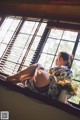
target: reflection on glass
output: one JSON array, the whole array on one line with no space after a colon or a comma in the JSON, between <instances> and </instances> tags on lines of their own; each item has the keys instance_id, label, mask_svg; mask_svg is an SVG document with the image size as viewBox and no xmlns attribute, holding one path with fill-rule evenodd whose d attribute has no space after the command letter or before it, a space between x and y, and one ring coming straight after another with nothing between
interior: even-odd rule
<instances>
[{"instance_id":1,"label":"reflection on glass","mask_svg":"<svg viewBox=\"0 0 80 120\"><path fill-rule=\"evenodd\" d=\"M62 39L66 40L75 41L77 37L78 33L78 32L65 31L64 32Z\"/></svg>"}]
</instances>

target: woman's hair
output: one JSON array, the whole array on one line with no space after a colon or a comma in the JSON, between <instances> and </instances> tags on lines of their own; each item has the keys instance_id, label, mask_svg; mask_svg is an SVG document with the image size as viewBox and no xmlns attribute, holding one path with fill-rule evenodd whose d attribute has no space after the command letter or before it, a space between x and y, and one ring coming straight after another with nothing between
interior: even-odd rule
<instances>
[{"instance_id":1,"label":"woman's hair","mask_svg":"<svg viewBox=\"0 0 80 120\"><path fill-rule=\"evenodd\" d=\"M60 53L60 58L61 56L63 60L67 62L66 65L67 66L69 67L67 68L71 68L71 64L72 62L73 56L69 54L66 52L60 52L59 55Z\"/></svg>"}]
</instances>

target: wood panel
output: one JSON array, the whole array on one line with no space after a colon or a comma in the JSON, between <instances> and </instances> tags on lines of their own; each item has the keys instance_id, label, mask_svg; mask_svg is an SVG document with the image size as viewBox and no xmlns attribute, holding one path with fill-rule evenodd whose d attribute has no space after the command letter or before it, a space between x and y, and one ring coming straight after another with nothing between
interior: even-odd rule
<instances>
[{"instance_id":1,"label":"wood panel","mask_svg":"<svg viewBox=\"0 0 80 120\"><path fill-rule=\"evenodd\" d=\"M57 18L58 19L65 19L69 20L76 21L80 22L80 6L76 6L64 5L56 5L40 4L21 4L17 3L17 4L8 3L6 4L2 3L1 5L0 3L0 15L15 15L20 16L35 17L48 18L53 19Z\"/></svg>"}]
</instances>

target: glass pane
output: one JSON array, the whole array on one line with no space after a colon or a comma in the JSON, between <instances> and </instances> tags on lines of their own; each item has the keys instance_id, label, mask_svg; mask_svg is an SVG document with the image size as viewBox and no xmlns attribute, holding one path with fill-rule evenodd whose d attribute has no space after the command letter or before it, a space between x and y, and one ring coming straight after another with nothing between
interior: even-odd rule
<instances>
[{"instance_id":1,"label":"glass pane","mask_svg":"<svg viewBox=\"0 0 80 120\"><path fill-rule=\"evenodd\" d=\"M7 45L3 44L0 44L0 58L2 56L3 52L4 52Z\"/></svg>"},{"instance_id":2,"label":"glass pane","mask_svg":"<svg viewBox=\"0 0 80 120\"><path fill-rule=\"evenodd\" d=\"M10 30L15 31L15 30L18 25L20 21L19 19L14 19L14 20L11 25L9 29Z\"/></svg>"},{"instance_id":3,"label":"glass pane","mask_svg":"<svg viewBox=\"0 0 80 120\"><path fill-rule=\"evenodd\" d=\"M80 61L74 60L72 66L73 74L74 72L74 77L73 78L80 81Z\"/></svg>"},{"instance_id":4,"label":"glass pane","mask_svg":"<svg viewBox=\"0 0 80 120\"><path fill-rule=\"evenodd\" d=\"M56 51L59 43L61 41L57 40L48 38L43 50L43 52L53 54L55 54Z\"/></svg>"},{"instance_id":5,"label":"glass pane","mask_svg":"<svg viewBox=\"0 0 80 120\"><path fill-rule=\"evenodd\" d=\"M26 66L29 66L31 62L30 58L29 61L27 58L24 64ZM25 67L25 68L26 68L27 67Z\"/></svg>"},{"instance_id":6,"label":"glass pane","mask_svg":"<svg viewBox=\"0 0 80 120\"><path fill-rule=\"evenodd\" d=\"M73 80L73 84L78 88L77 93L77 95L75 96L73 96L68 100L79 105L80 103L80 82L74 81Z\"/></svg>"},{"instance_id":7,"label":"glass pane","mask_svg":"<svg viewBox=\"0 0 80 120\"><path fill-rule=\"evenodd\" d=\"M13 34L13 32L12 31L8 31L3 40L3 44L4 43L8 44Z\"/></svg>"},{"instance_id":8,"label":"glass pane","mask_svg":"<svg viewBox=\"0 0 80 120\"><path fill-rule=\"evenodd\" d=\"M3 23L1 27L0 34L0 41L1 43L2 39L4 43L8 43L11 38L13 34L13 32L9 30L11 30L15 31L16 28L20 20L15 19L14 21L14 18L6 18L6 19ZM4 39L5 40L3 40L3 39Z\"/></svg>"},{"instance_id":9,"label":"glass pane","mask_svg":"<svg viewBox=\"0 0 80 120\"><path fill-rule=\"evenodd\" d=\"M73 42L61 41L60 45L58 49L58 53L62 51L67 52L71 54L74 46L74 43Z\"/></svg>"},{"instance_id":10,"label":"glass pane","mask_svg":"<svg viewBox=\"0 0 80 120\"><path fill-rule=\"evenodd\" d=\"M53 62L51 67L55 67L57 65L55 63L57 58L57 54L56 56L54 56Z\"/></svg>"},{"instance_id":11,"label":"glass pane","mask_svg":"<svg viewBox=\"0 0 80 120\"><path fill-rule=\"evenodd\" d=\"M40 41L41 37L36 36L33 43L31 47L31 50L36 50L37 47Z\"/></svg>"},{"instance_id":12,"label":"glass pane","mask_svg":"<svg viewBox=\"0 0 80 120\"><path fill-rule=\"evenodd\" d=\"M76 59L80 59L80 42L79 42L76 52L75 57Z\"/></svg>"},{"instance_id":13,"label":"glass pane","mask_svg":"<svg viewBox=\"0 0 80 120\"><path fill-rule=\"evenodd\" d=\"M63 32L63 30L52 29L50 33L49 37L54 38L61 39Z\"/></svg>"},{"instance_id":14,"label":"glass pane","mask_svg":"<svg viewBox=\"0 0 80 120\"><path fill-rule=\"evenodd\" d=\"M18 62L20 65L25 54L25 48L22 53L21 53L19 58L17 62Z\"/></svg>"},{"instance_id":15,"label":"glass pane","mask_svg":"<svg viewBox=\"0 0 80 120\"><path fill-rule=\"evenodd\" d=\"M35 51L30 50L28 54L26 59L29 60L31 60L35 52Z\"/></svg>"},{"instance_id":16,"label":"glass pane","mask_svg":"<svg viewBox=\"0 0 80 120\"><path fill-rule=\"evenodd\" d=\"M6 18L6 19L3 23L1 27L3 28L1 29L8 30L11 25L13 21L13 18Z\"/></svg>"},{"instance_id":17,"label":"glass pane","mask_svg":"<svg viewBox=\"0 0 80 120\"><path fill-rule=\"evenodd\" d=\"M22 49L15 47L11 50L11 52L9 56L8 56L7 60L15 63L16 66L17 62L19 65L20 63L21 62L24 55L23 49ZM14 68L13 67L13 69L14 69Z\"/></svg>"},{"instance_id":18,"label":"glass pane","mask_svg":"<svg viewBox=\"0 0 80 120\"><path fill-rule=\"evenodd\" d=\"M42 65L43 65L43 67L47 70L49 70L51 66L53 59L54 56L42 53L38 62L39 63Z\"/></svg>"},{"instance_id":19,"label":"glass pane","mask_svg":"<svg viewBox=\"0 0 80 120\"><path fill-rule=\"evenodd\" d=\"M30 34L33 35L34 34L39 23L40 22L35 22L35 23L32 30Z\"/></svg>"},{"instance_id":20,"label":"glass pane","mask_svg":"<svg viewBox=\"0 0 80 120\"><path fill-rule=\"evenodd\" d=\"M42 35L47 24L48 23L42 23L38 32L37 35L42 36Z\"/></svg>"},{"instance_id":21,"label":"glass pane","mask_svg":"<svg viewBox=\"0 0 80 120\"><path fill-rule=\"evenodd\" d=\"M19 65L8 61L6 61L4 66L2 72L8 75L10 75L16 73L17 73L17 71L19 67Z\"/></svg>"},{"instance_id":22,"label":"glass pane","mask_svg":"<svg viewBox=\"0 0 80 120\"><path fill-rule=\"evenodd\" d=\"M37 21L37 23L35 22L29 21L25 21L25 22L22 27L20 31L21 33L32 34L33 34L33 31L34 33L37 27L38 23Z\"/></svg>"},{"instance_id":23,"label":"glass pane","mask_svg":"<svg viewBox=\"0 0 80 120\"><path fill-rule=\"evenodd\" d=\"M24 65L29 66L29 65L31 62L34 55L35 51L30 50L26 58Z\"/></svg>"},{"instance_id":24,"label":"glass pane","mask_svg":"<svg viewBox=\"0 0 80 120\"><path fill-rule=\"evenodd\" d=\"M24 48L25 47L25 43L26 45L29 37L29 35L21 34L20 33L17 37L15 42L14 45L16 47Z\"/></svg>"},{"instance_id":25,"label":"glass pane","mask_svg":"<svg viewBox=\"0 0 80 120\"><path fill-rule=\"evenodd\" d=\"M75 41L77 37L78 33L78 32L65 31L64 32L62 39L67 40Z\"/></svg>"},{"instance_id":26,"label":"glass pane","mask_svg":"<svg viewBox=\"0 0 80 120\"><path fill-rule=\"evenodd\" d=\"M0 32L0 42L3 40L6 34L6 30L1 29Z\"/></svg>"}]
</instances>

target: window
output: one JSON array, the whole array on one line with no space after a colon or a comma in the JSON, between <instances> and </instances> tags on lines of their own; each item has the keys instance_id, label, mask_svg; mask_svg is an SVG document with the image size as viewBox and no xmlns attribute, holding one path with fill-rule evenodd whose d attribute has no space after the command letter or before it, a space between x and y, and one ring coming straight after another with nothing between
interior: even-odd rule
<instances>
[{"instance_id":1,"label":"window","mask_svg":"<svg viewBox=\"0 0 80 120\"><path fill-rule=\"evenodd\" d=\"M80 98L80 73L79 75L80 71L80 37L79 33L76 31L71 30L67 30L65 27L62 29L56 27L55 29L53 25L52 24L52 28L49 27L48 20L39 18L26 18L14 16L9 16L11 17L6 17L3 21L0 28L0 72L10 75L14 74L24 69L29 66L29 65L37 62L43 65L45 68L47 70L54 66L55 63L54 62L58 53L61 51L64 51L74 55L74 59L72 65L72 69L74 73L73 82L77 85L78 89L78 95L75 97L71 97L69 100L77 104L79 104ZM78 36L79 34L79 38Z\"/></svg>"},{"instance_id":2,"label":"window","mask_svg":"<svg viewBox=\"0 0 80 120\"><path fill-rule=\"evenodd\" d=\"M78 105L80 101L80 51L79 53L80 49L80 39L79 37L78 47L77 45L76 51L73 62L72 67L73 73L74 71L74 75L73 79L77 81L74 81L74 84L78 87L77 96L76 97L72 97L71 100L72 102L76 102Z\"/></svg>"},{"instance_id":3,"label":"window","mask_svg":"<svg viewBox=\"0 0 80 120\"><path fill-rule=\"evenodd\" d=\"M73 49L75 45L78 34L78 32L68 31L64 29L65 30L56 29L52 29L51 28L50 33L48 37L43 50L41 54L40 58L38 62L42 64L47 70L54 66L55 64L56 55L61 51L64 51L69 53L72 54ZM80 94L80 58L79 60L80 56L79 58L80 54L79 56L80 40L79 42L75 56L74 61L73 59L72 69L74 74L73 83L77 86L78 90L77 92L77 96L72 97L68 100L73 102L75 102L73 103L79 104L80 96L79 92ZM79 80L77 81L74 80Z\"/></svg>"},{"instance_id":4,"label":"window","mask_svg":"<svg viewBox=\"0 0 80 120\"><path fill-rule=\"evenodd\" d=\"M10 73L10 68L12 71L13 65L14 63L11 64L10 61L7 60L7 58L10 52L12 44L10 43L13 42L13 38L17 28L19 24L21 19L19 19L15 17L9 17L5 19L0 29L0 43L1 51L0 55L1 59L0 61L1 63L0 70L5 73L8 74L6 73Z\"/></svg>"},{"instance_id":5,"label":"window","mask_svg":"<svg viewBox=\"0 0 80 120\"><path fill-rule=\"evenodd\" d=\"M36 35L34 39L33 43L29 49L30 49L26 59L24 65L27 65L28 62L31 62L31 59L35 53L36 50L41 38L45 28L46 27L46 23L42 23L40 26L40 27L37 33L36 34Z\"/></svg>"},{"instance_id":6,"label":"window","mask_svg":"<svg viewBox=\"0 0 80 120\"><path fill-rule=\"evenodd\" d=\"M46 26L46 23L42 22L41 19L34 19L34 20L30 18L29 20L29 18L24 20L23 18L19 17L7 17L3 23L0 29L0 49L1 47L0 56L1 60L0 61L0 71L4 73L9 75L14 74L28 66L30 65L28 64L30 64L37 47L38 44L40 40Z\"/></svg>"},{"instance_id":7,"label":"window","mask_svg":"<svg viewBox=\"0 0 80 120\"><path fill-rule=\"evenodd\" d=\"M48 69L54 65L53 62L55 60L55 56L61 51L63 51L67 52L71 54L77 37L78 32L77 34L77 32L73 32L64 30L55 29L51 29L50 33L47 39L47 41L41 54L41 56L39 60L39 63L44 64L42 65L46 67L46 69ZM68 37L69 38L66 37L67 35Z\"/></svg>"}]
</instances>

